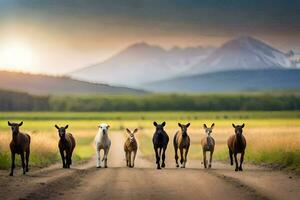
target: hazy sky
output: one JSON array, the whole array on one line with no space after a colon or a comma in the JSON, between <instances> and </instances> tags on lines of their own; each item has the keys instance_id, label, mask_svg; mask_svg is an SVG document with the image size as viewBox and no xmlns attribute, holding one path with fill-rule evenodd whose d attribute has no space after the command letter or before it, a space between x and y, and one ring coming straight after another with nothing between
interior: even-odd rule
<instances>
[{"instance_id":1,"label":"hazy sky","mask_svg":"<svg viewBox=\"0 0 300 200\"><path fill-rule=\"evenodd\" d=\"M284 51L291 49L300 52L300 0L208 0L204 1L198 0L73 0L0 0L0 69L18 70L60 74L101 61L124 48L130 44L143 41L169 48L175 45L180 46L186 46L209 45L218 46L226 40L242 35L250 35L263 40Z\"/></svg>"}]
</instances>

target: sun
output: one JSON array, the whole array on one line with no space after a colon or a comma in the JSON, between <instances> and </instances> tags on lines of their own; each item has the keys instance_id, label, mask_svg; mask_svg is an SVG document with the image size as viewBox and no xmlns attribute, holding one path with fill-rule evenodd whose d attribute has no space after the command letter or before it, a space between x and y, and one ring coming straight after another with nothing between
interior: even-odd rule
<instances>
[{"instance_id":1,"label":"sun","mask_svg":"<svg viewBox=\"0 0 300 200\"><path fill-rule=\"evenodd\" d=\"M16 41L4 44L0 44L0 67L3 69L13 70L24 71L33 71L33 69L35 62L35 58L32 50L29 45L23 42L17 41Z\"/></svg>"}]
</instances>

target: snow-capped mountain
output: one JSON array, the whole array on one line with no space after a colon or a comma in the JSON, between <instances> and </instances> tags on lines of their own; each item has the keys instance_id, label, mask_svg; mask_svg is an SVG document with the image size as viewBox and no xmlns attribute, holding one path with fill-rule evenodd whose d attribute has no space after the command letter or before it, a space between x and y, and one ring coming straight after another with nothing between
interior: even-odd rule
<instances>
[{"instance_id":1,"label":"snow-capped mountain","mask_svg":"<svg viewBox=\"0 0 300 200\"><path fill-rule=\"evenodd\" d=\"M227 42L213 52L205 59L198 63L190 69L187 73L188 75L201 74L211 72L226 71L230 70L265 69L288 68L291 67L291 63L289 59L286 54L274 48L269 45L251 37L244 36L236 39L231 40Z\"/></svg>"},{"instance_id":2,"label":"snow-capped mountain","mask_svg":"<svg viewBox=\"0 0 300 200\"><path fill-rule=\"evenodd\" d=\"M76 79L100 83L105 83L117 85L121 85L134 86L138 87L140 83L157 81L171 78L186 71L197 63L206 58L208 54L212 52L213 48L193 47L183 48L175 47L169 50L166 50L158 46L150 45L146 43L138 43L130 46L116 55L101 63L92 66L86 67L70 73L69 76Z\"/></svg>"}]
</instances>

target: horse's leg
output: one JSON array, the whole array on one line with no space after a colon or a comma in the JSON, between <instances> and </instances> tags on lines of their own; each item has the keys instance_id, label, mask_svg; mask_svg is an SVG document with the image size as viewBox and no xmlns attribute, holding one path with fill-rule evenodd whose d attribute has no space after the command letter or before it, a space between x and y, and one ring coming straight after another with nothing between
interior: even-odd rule
<instances>
[{"instance_id":1,"label":"horse's leg","mask_svg":"<svg viewBox=\"0 0 300 200\"><path fill-rule=\"evenodd\" d=\"M131 169L132 165L132 152L130 150L129 155L129 166Z\"/></svg>"},{"instance_id":2,"label":"horse's leg","mask_svg":"<svg viewBox=\"0 0 300 200\"><path fill-rule=\"evenodd\" d=\"M126 165L128 168L128 155L127 151L123 151L125 152Z\"/></svg>"},{"instance_id":3,"label":"horse's leg","mask_svg":"<svg viewBox=\"0 0 300 200\"><path fill-rule=\"evenodd\" d=\"M160 164L160 158L158 152L158 148L155 148L155 152L156 158L157 169L161 169Z\"/></svg>"},{"instance_id":4,"label":"horse's leg","mask_svg":"<svg viewBox=\"0 0 300 200\"><path fill-rule=\"evenodd\" d=\"M183 167L184 158L183 157L183 148L179 148L180 152L180 159L181 167Z\"/></svg>"},{"instance_id":5,"label":"horse's leg","mask_svg":"<svg viewBox=\"0 0 300 200\"><path fill-rule=\"evenodd\" d=\"M238 171L238 166L237 153L234 153L234 158L236 166L235 171Z\"/></svg>"},{"instance_id":6,"label":"horse's leg","mask_svg":"<svg viewBox=\"0 0 300 200\"><path fill-rule=\"evenodd\" d=\"M165 168L165 152L167 148L167 146L165 146L164 148L163 146L162 159L162 167Z\"/></svg>"},{"instance_id":7,"label":"horse's leg","mask_svg":"<svg viewBox=\"0 0 300 200\"><path fill-rule=\"evenodd\" d=\"M209 166L207 167L211 168L212 164L213 150L210 151L210 155Z\"/></svg>"},{"instance_id":8,"label":"horse's leg","mask_svg":"<svg viewBox=\"0 0 300 200\"><path fill-rule=\"evenodd\" d=\"M24 152L22 151L20 155L21 156L21 160L22 164L23 174L27 173L26 172L25 165Z\"/></svg>"},{"instance_id":9,"label":"horse's leg","mask_svg":"<svg viewBox=\"0 0 300 200\"><path fill-rule=\"evenodd\" d=\"M66 150L66 158L67 168L70 168L71 162L71 152L68 150Z\"/></svg>"},{"instance_id":10,"label":"horse's leg","mask_svg":"<svg viewBox=\"0 0 300 200\"><path fill-rule=\"evenodd\" d=\"M136 149L133 153L133 157L132 166L133 168L135 164L136 153L137 155L137 151Z\"/></svg>"},{"instance_id":11,"label":"horse's leg","mask_svg":"<svg viewBox=\"0 0 300 200\"><path fill-rule=\"evenodd\" d=\"M63 165L63 168L66 168L65 159L64 155L64 151L60 149L60 153Z\"/></svg>"},{"instance_id":12,"label":"horse's leg","mask_svg":"<svg viewBox=\"0 0 300 200\"><path fill-rule=\"evenodd\" d=\"M185 151L184 160L183 168L185 168L186 163L187 161L187 157L189 149L189 147L187 147Z\"/></svg>"},{"instance_id":13,"label":"horse's leg","mask_svg":"<svg viewBox=\"0 0 300 200\"><path fill-rule=\"evenodd\" d=\"M178 149L177 145L175 146L174 144L175 156L176 167L179 167L178 160Z\"/></svg>"},{"instance_id":14,"label":"horse's leg","mask_svg":"<svg viewBox=\"0 0 300 200\"><path fill-rule=\"evenodd\" d=\"M104 150L104 167L107 168L108 167L107 165L107 161L108 157L107 159L109 150L110 147L109 147L105 149Z\"/></svg>"},{"instance_id":15,"label":"horse's leg","mask_svg":"<svg viewBox=\"0 0 300 200\"><path fill-rule=\"evenodd\" d=\"M97 168L101 168L101 164L100 155L100 149L96 149L96 154L97 154L96 158L97 156L96 161L96 166Z\"/></svg>"},{"instance_id":16,"label":"horse's leg","mask_svg":"<svg viewBox=\"0 0 300 200\"><path fill-rule=\"evenodd\" d=\"M29 158L30 152L29 148L26 152L26 172L30 171L29 170L29 166L28 168L29 162Z\"/></svg>"},{"instance_id":17,"label":"horse's leg","mask_svg":"<svg viewBox=\"0 0 300 200\"><path fill-rule=\"evenodd\" d=\"M72 150L71 148L70 155L70 165L72 165L72 157L74 149L74 146Z\"/></svg>"},{"instance_id":18,"label":"horse's leg","mask_svg":"<svg viewBox=\"0 0 300 200\"><path fill-rule=\"evenodd\" d=\"M204 168L207 168L206 156L206 152L207 151L203 150L203 160Z\"/></svg>"},{"instance_id":19,"label":"horse's leg","mask_svg":"<svg viewBox=\"0 0 300 200\"><path fill-rule=\"evenodd\" d=\"M244 150L241 154L240 163L239 171L243 171L242 164L243 164L244 156L244 152L245 154Z\"/></svg>"},{"instance_id":20,"label":"horse's leg","mask_svg":"<svg viewBox=\"0 0 300 200\"><path fill-rule=\"evenodd\" d=\"M13 176L13 171L15 167L15 154L13 151L11 154L11 163L12 161L11 166L11 171L9 175L12 176Z\"/></svg>"},{"instance_id":21,"label":"horse's leg","mask_svg":"<svg viewBox=\"0 0 300 200\"><path fill-rule=\"evenodd\" d=\"M233 165L233 153L229 147L229 154L230 160L230 164Z\"/></svg>"}]
</instances>

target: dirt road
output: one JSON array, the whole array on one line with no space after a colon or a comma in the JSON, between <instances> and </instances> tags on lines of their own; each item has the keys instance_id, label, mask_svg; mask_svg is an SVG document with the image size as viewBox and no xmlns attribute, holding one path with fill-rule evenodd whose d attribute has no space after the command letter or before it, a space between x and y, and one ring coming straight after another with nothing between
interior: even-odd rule
<instances>
[{"instance_id":1,"label":"dirt road","mask_svg":"<svg viewBox=\"0 0 300 200\"><path fill-rule=\"evenodd\" d=\"M212 199L232 200L239 199L263 199L288 200L299 199L300 193L300 178L295 176L272 170L253 166L245 165L245 172L234 172L231 166L220 163L214 163L213 169L205 170L200 165L200 161L189 161L186 169L176 169L174 163L173 158L167 158L167 168L162 170L156 170L154 163L144 159L139 155L136 161L136 167L132 169L125 166L124 154L122 150L124 140L120 134L111 134L112 147L108 158L109 168L96 169L94 159L87 163L74 165L71 170L62 169L60 164L54 165L48 168L34 171L25 176L21 175L21 170L17 169L14 177L8 177L8 171L0 171L0 199L70 199L74 200L97 199L136 199L141 200L152 199L195 199L199 200L203 199L207 200Z\"/></svg>"}]
</instances>

